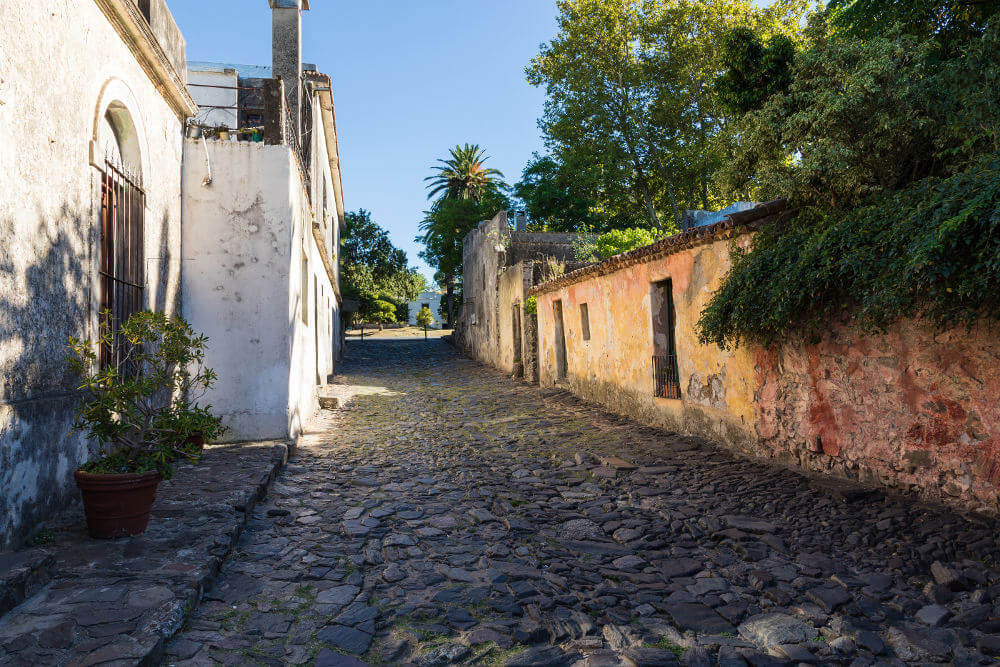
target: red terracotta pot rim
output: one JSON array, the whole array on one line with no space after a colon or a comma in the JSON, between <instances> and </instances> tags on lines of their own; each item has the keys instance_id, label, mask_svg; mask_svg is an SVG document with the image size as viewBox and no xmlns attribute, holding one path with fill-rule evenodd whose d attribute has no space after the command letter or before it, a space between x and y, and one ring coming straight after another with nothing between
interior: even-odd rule
<instances>
[{"instance_id":1,"label":"red terracotta pot rim","mask_svg":"<svg viewBox=\"0 0 1000 667\"><path fill-rule=\"evenodd\" d=\"M159 472L155 471L150 471L143 473L112 473L106 474L90 473L79 469L74 472L75 479L86 482L121 482L144 481L154 481L158 482L163 479Z\"/></svg>"}]
</instances>

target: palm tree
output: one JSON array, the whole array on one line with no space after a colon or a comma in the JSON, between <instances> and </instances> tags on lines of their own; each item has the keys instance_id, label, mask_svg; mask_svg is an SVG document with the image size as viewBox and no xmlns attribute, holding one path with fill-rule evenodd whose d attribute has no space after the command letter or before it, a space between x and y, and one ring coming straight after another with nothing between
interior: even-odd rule
<instances>
[{"instance_id":1,"label":"palm tree","mask_svg":"<svg viewBox=\"0 0 1000 667\"><path fill-rule=\"evenodd\" d=\"M484 155L485 151L477 145L466 144L462 146L456 146L450 150L451 159L445 160L439 159L440 165L431 167L439 173L426 178L425 181L431 181L427 187L431 190L428 199L442 193L446 199L471 199L478 201L487 191L499 189L503 174L498 170L484 167L484 162L489 158Z\"/></svg>"}]
</instances>

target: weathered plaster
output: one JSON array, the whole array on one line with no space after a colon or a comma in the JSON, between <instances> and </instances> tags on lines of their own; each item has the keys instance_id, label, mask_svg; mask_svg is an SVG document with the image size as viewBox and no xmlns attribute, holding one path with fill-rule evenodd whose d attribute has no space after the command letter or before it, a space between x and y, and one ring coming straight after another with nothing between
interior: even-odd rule
<instances>
[{"instance_id":1,"label":"weathered plaster","mask_svg":"<svg viewBox=\"0 0 1000 667\"><path fill-rule=\"evenodd\" d=\"M147 189L145 246L148 305L171 313L179 312L181 123L177 100L189 99L182 88L164 96L170 80L152 78L94 0L68 0L57 3L0 2L0 165L0 241L4 250L0 255L0 550L17 543L77 496L71 472L89 456L90 445L69 429L76 400L74 381L64 363L67 336L93 336L96 321L97 245L99 238L100 180L105 148L100 143L100 123L110 105L127 111L135 128L142 177ZM144 38L142 33L133 35L133 45Z\"/></svg>"},{"instance_id":2,"label":"weathered plaster","mask_svg":"<svg viewBox=\"0 0 1000 667\"><path fill-rule=\"evenodd\" d=\"M731 243L747 244L749 233L732 240L724 239L682 248L669 254L538 291L540 381L544 386L557 384L553 303L560 299L564 315L568 369L567 385L575 394L646 422L679 432L710 438L738 450L834 475L858 478L983 510L995 510L1000 473L1000 342L987 328L938 332L926 323L903 321L884 335L861 334L846 322L832 323L828 334L815 344L792 338L772 351L750 346L728 351L698 342L694 324L729 269ZM654 353L650 285L671 278L676 315L676 343L683 398L675 400L655 398L651 361ZM585 342L580 333L579 304L588 304L591 339Z\"/></svg>"},{"instance_id":3,"label":"weathered plaster","mask_svg":"<svg viewBox=\"0 0 1000 667\"><path fill-rule=\"evenodd\" d=\"M206 398L230 429L225 439L234 440L295 437L318 406L316 385L325 382L339 356L339 312L334 281L325 267L337 265L327 245L339 242L337 211L330 196L324 212L322 189L332 192L331 173L322 130L313 133L311 193L307 189L291 147L250 142L185 140L184 269L185 314L194 327L211 338L205 363L219 373L219 381ZM212 184L203 184L207 171L205 148L212 171ZM303 258L307 273L303 281Z\"/></svg>"}]
</instances>

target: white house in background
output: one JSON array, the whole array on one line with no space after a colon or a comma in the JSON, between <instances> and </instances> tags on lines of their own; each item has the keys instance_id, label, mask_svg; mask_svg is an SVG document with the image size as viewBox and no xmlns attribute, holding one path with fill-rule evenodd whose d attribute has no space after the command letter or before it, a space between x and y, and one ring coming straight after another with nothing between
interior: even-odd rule
<instances>
[{"instance_id":1,"label":"white house in background","mask_svg":"<svg viewBox=\"0 0 1000 667\"><path fill-rule=\"evenodd\" d=\"M294 437L317 408L317 386L325 383L340 355L340 301L337 253L344 212L331 82L327 75L303 68L301 61L301 19L309 0L273 1L273 67L196 63L188 73L190 94L201 107L197 118L205 127L254 128L258 134L207 139L193 126L184 142L183 269L184 314L194 328L211 337L206 363L217 371L220 379L206 399L229 427L228 440L264 439Z\"/></svg>"},{"instance_id":2,"label":"white house in background","mask_svg":"<svg viewBox=\"0 0 1000 667\"><path fill-rule=\"evenodd\" d=\"M430 309L434 317L434 323L431 328L437 329L441 328L441 316L439 312L439 307L445 292L434 290L423 291L419 296L418 299L409 303L409 325L417 326L416 317L421 308L426 306Z\"/></svg>"}]
</instances>

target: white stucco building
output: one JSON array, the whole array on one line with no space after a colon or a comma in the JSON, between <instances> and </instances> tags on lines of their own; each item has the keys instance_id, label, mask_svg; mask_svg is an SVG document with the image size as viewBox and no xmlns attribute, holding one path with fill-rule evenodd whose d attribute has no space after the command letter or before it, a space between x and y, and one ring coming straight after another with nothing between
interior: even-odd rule
<instances>
[{"instance_id":1,"label":"white stucco building","mask_svg":"<svg viewBox=\"0 0 1000 667\"><path fill-rule=\"evenodd\" d=\"M425 306L429 308L434 318L434 324L429 328L440 329L442 326L442 318L440 314L439 309L444 292L436 290L428 290L421 293L417 300L408 303L409 313L408 323L413 326L417 326L417 315L421 309Z\"/></svg>"},{"instance_id":2,"label":"white stucco building","mask_svg":"<svg viewBox=\"0 0 1000 667\"><path fill-rule=\"evenodd\" d=\"M185 43L163 0L65 0L57 2L0 1L0 212L0 550L19 543L78 496L71 474L94 452L94 445L70 429L78 396L65 360L67 337L96 337L99 311L108 307L121 318L144 307L179 314L181 298L181 166L184 121L197 110L185 87Z\"/></svg>"},{"instance_id":3,"label":"white stucco building","mask_svg":"<svg viewBox=\"0 0 1000 667\"><path fill-rule=\"evenodd\" d=\"M340 355L340 299L336 253L344 215L332 90L329 77L301 64L301 20L308 1L273 3L274 57L273 67L202 63L191 65L189 90L202 108L196 118L208 127L258 128L261 140L186 139L184 143L183 267L184 313L194 328L211 338L206 363L219 374L219 382L206 398L230 429L227 440L295 437L318 406L317 387L325 383Z\"/></svg>"}]
</instances>

